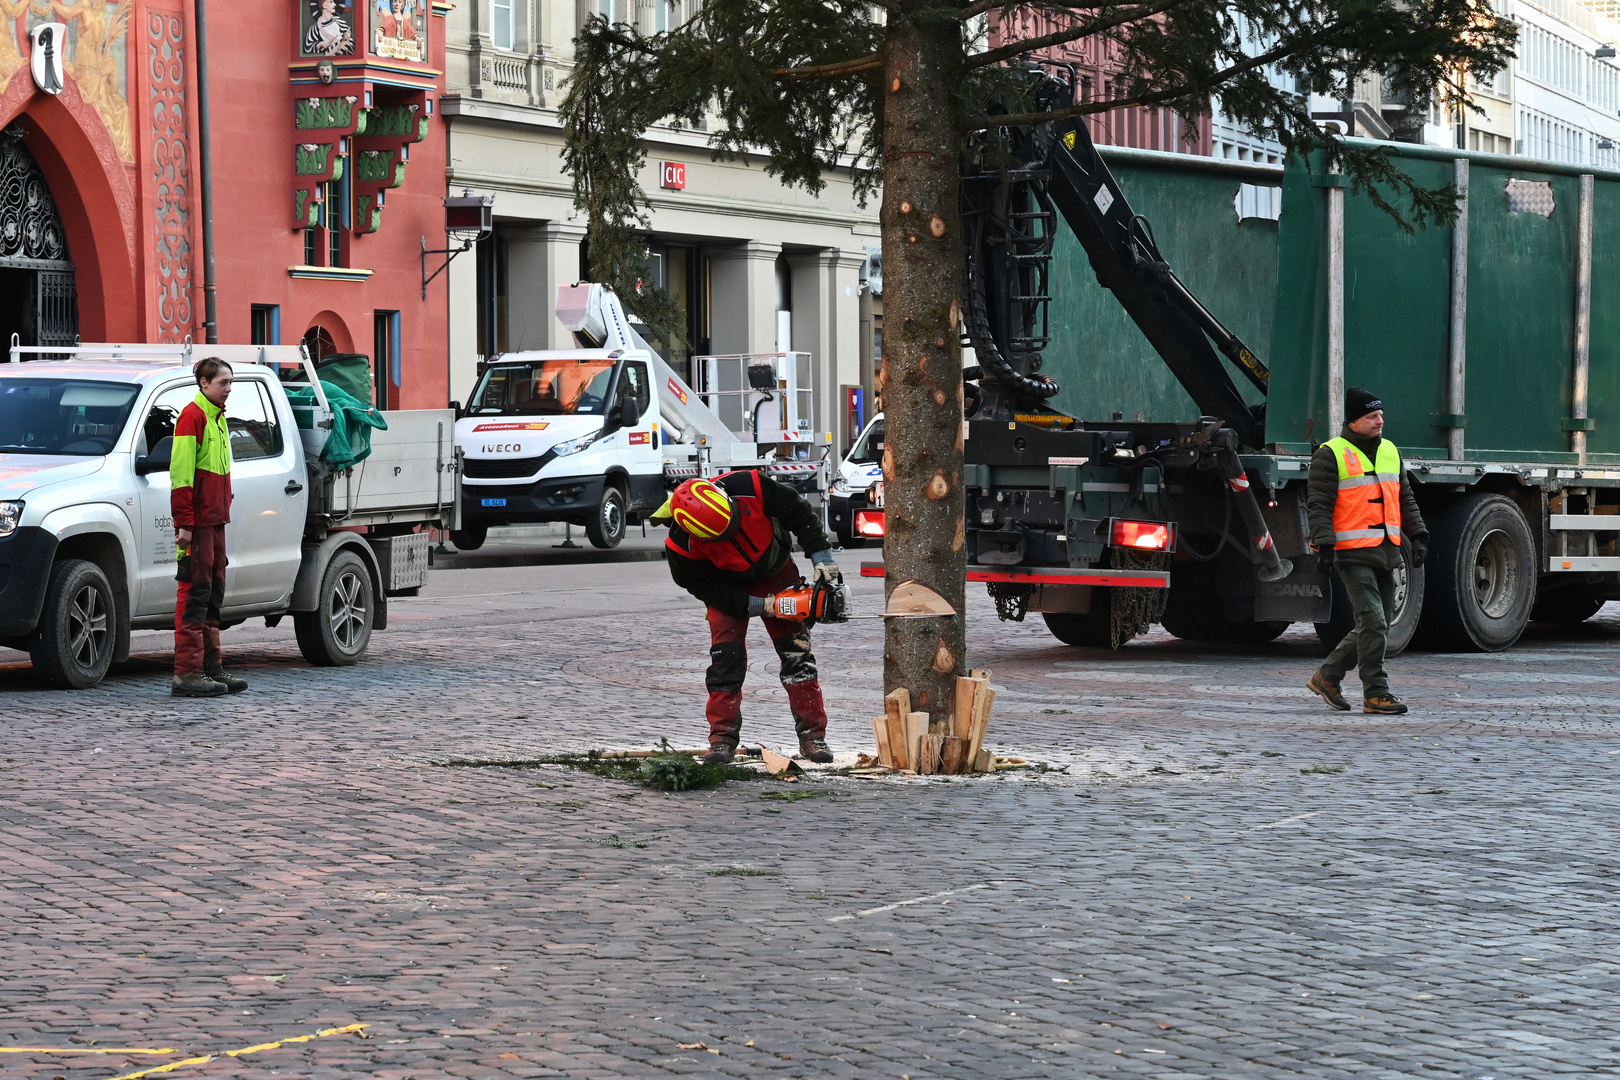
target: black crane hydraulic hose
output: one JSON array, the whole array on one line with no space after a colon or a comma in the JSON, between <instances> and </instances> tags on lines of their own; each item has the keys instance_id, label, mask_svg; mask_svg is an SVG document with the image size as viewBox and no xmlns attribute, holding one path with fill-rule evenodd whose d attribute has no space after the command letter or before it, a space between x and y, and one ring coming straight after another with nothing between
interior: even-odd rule
<instances>
[{"instance_id":1,"label":"black crane hydraulic hose","mask_svg":"<svg viewBox=\"0 0 1620 1080\"><path fill-rule=\"evenodd\" d=\"M1061 389L1057 383L1044 377L1032 377L1018 372L1000 353L990 332L984 282L981 274L969 272L970 281L967 327L969 336L981 367L999 383L1009 390L1043 400L1053 397Z\"/></svg>"}]
</instances>

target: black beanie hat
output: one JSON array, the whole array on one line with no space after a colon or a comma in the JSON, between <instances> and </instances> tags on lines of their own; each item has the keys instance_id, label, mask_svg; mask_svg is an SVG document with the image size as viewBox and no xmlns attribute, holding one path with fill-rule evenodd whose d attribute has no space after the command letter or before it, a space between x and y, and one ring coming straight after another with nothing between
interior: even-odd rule
<instances>
[{"instance_id":1,"label":"black beanie hat","mask_svg":"<svg viewBox=\"0 0 1620 1080\"><path fill-rule=\"evenodd\" d=\"M1346 391L1345 398L1344 419L1346 423L1356 421L1372 412L1383 409L1383 402L1366 388L1352 387Z\"/></svg>"}]
</instances>

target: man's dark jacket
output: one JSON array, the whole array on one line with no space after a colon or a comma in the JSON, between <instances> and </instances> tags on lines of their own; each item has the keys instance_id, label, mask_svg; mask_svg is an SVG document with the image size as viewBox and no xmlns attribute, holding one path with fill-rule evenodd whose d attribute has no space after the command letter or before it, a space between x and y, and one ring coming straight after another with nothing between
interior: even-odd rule
<instances>
[{"instance_id":1,"label":"man's dark jacket","mask_svg":"<svg viewBox=\"0 0 1620 1080\"><path fill-rule=\"evenodd\" d=\"M1317 449L1312 458L1308 478L1307 507L1312 543L1321 550L1334 545L1333 516L1338 494L1338 461L1332 448L1325 444ZM1404 542L1415 542L1427 548L1428 532L1414 497L1403 459L1401 482L1401 530ZM1369 565L1379 569L1392 570L1402 563L1402 555L1397 547L1387 539L1375 547L1336 548L1338 561ZM1342 436L1375 463L1382 439L1358 435L1347 426L1340 432Z\"/></svg>"},{"instance_id":2,"label":"man's dark jacket","mask_svg":"<svg viewBox=\"0 0 1620 1080\"><path fill-rule=\"evenodd\" d=\"M746 586L773 577L791 557L793 539L807 555L832 547L813 506L795 491L760 472L759 477L763 510L773 525L773 540L763 556L747 572L724 571L700 556L684 557L676 552L687 550L691 536L672 521L665 551L673 581L708 606L735 617L747 617L749 593ZM747 470L717 476L714 482L734 498L754 496L753 480Z\"/></svg>"}]
</instances>

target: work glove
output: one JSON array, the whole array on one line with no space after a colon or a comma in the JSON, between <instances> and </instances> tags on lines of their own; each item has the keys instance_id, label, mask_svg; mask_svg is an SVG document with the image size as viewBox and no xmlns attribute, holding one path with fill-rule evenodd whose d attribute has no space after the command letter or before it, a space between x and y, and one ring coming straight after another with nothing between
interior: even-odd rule
<instances>
[{"instance_id":1,"label":"work glove","mask_svg":"<svg viewBox=\"0 0 1620 1080\"><path fill-rule=\"evenodd\" d=\"M810 555L813 566L813 572L812 583L824 583L835 587L843 584L842 572L837 565L833 555L831 549L824 549Z\"/></svg>"},{"instance_id":2,"label":"work glove","mask_svg":"<svg viewBox=\"0 0 1620 1080\"><path fill-rule=\"evenodd\" d=\"M1411 542L1412 567L1416 568L1424 566L1428 555L1428 547L1427 538L1412 537Z\"/></svg>"},{"instance_id":3,"label":"work glove","mask_svg":"<svg viewBox=\"0 0 1620 1080\"><path fill-rule=\"evenodd\" d=\"M774 596L748 596L747 618L763 617L774 605Z\"/></svg>"},{"instance_id":4,"label":"work glove","mask_svg":"<svg viewBox=\"0 0 1620 1080\"><path fill-rule=\"evenodd\" d=\"M1332 545L1318 547L1317 556L1317 570L1324 575L1332 575L1335 571L1334 551Z\"/></svg>"}]
</instances>

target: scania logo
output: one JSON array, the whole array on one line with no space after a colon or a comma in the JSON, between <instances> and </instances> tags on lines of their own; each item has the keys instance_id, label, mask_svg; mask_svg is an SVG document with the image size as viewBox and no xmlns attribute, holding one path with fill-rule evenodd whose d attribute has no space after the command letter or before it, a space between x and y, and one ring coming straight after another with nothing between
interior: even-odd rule
<instances>
[{"instance_id":1,"label":"scania logo","mask_svg":"<svg viewBox=\"0 0 1620 1080\"><path fill-rule=\"evenodd\" d=\"M509 453L520 452L522 449L522 444L518 443L497 443L482 445L481 452L486 453Z\"/></svg>"},{"instance_id":2,"label":"scania logo","mask_svg":"<svg viewBox=\"0 0 1620 1080\"><path fill-rule=\"evenodd\" d=\"M1267 586L1270 595L1279 596L1310 597L1319 597L1324 595L1320 586L1313 584L1272 584Z\"/></svg>"}]
</instances>

